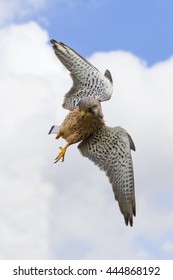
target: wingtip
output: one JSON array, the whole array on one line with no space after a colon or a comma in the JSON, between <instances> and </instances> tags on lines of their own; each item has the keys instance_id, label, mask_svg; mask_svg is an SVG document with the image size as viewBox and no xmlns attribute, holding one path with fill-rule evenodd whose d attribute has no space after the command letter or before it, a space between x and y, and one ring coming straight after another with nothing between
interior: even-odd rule
<instances>
[{"instance_id":1,"label":"wingtip","mask_svg":"<svg viewBox=\"0 0 173 280\"><path fill-rule=\"evenodd\" d=\"M124 218L126 226L131 225L129 226L133 227L133 217L128 217L124 216Z\"/></svg>"},{"instance_id":2,"label":"wingtip","mask_svg":"<svg viewBox=\"0 0 173 280\"><path fill-rule=\"evenodd\" d=\"M50 130L49 129L48 135L51 134L52 130L54 129L55 125L53 125Z\"/></svg>"},{"instance_id":3,"label":"wingtip","mask_svg":"<svg viewBox=\"0 0 173 280\"><path fill-rule=\"evenodd\" d=\"M134 151L136 151L136 148L131 136L130 135L128 132L128 136L130 144L130 149Z\"/></svg>"},{"instance_id":4,"label":"wingtip","mask_svg":"<svg viewBox=\"0 0 173 280\"><path fill-rule=\"evenodd\" d=\"M113 83L113 81L111 73L107 68L104 74L104 75L111 83L112 85Z\"/></svg>"},{"instance_id":5,"label":"wingtip","mask_svg":"<svg viewBox=\"0 0 173 280\"><path fill-rule=\"evenodd\" d=\"M51 39L50 42L54 45L60 45L65 46L65 44L61 42L56 41L55 39Z\"/></svg>"},{"instance_id":6,"label":"wingtip","mask_svg":"<svg viewBox=\"0 0 173 280\"><path fill-rule=\"evenodd\" d=\"M50 41L53 45L57 43L57 41L53 39L50 40Z\"/></svg>"}]
</instances>

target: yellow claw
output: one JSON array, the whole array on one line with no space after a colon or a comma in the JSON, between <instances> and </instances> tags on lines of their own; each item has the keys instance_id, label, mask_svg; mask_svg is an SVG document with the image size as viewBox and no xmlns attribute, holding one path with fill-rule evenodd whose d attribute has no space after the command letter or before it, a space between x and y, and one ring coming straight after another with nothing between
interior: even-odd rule
<instances>
[{"instance_id":1,"label":"yellow claw","mask_svg":"<svg viewBox=\"0 0 173 280\"><path fill-rule=\"evenodd\" d=\"M69 147L69 145L68 143L64 148L60 147L60 151L58 155L55 159L54 163L57 163L61 158L63 163L65 155L68 145Z\"/></svg>"}]
</instances>

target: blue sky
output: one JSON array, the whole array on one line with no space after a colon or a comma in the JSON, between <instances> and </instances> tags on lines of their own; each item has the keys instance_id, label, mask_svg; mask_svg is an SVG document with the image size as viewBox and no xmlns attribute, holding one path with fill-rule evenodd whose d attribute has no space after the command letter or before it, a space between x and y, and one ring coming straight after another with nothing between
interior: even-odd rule
<instances>
[{"instance_id":1,"label":"blue sky","mask_svg":"<svg viewBox=\"0 0 173 280\"><path fill-rule=\"evenodd\" d=\"M48 30L50 37L55 38L72 46L87 57L96 51L107 51L119 49L132 52L146 61L150 65L158 61L164 60L172 55L173 45L173 41L172 37L173 31L173 16L172 18L173 2L169 0L120 0L82 0L64 1L54 0L49 2L37 13L31 15L28 17L33 18L44 26ZM45 24L43 18L46 19L47 24Z\"/></svg>"},{"instance_id":2,"label":"blue sky","mask_svg":"<svg viewBox=\"0 0 173 280\"><path fill-rule=\"evenodd\" d=\"M63 0L0 0L0 72L1 98L0 125L2 130L0 150L0 208L0 245L0 259L149 259L171 259L173 255L173 209L172 205L173 189L173 178L172 174L173 156L172 144L173 140L172 122L173 116L173 81L172 77L173 69L173 1L165 0L114 0ZM75 144L67 152L65 163L56 165L52 163L58 151L58 147L64 145L63 139L58 141L47 134L52 124L60 124L68 112L62 108L63 97L72 84L69 74L55 56L49 42L51 38L66 43L88 59L101 71L110 70L114 81L114 91L110 102L103 102L103 110L107 126L121 126L127 130L134 140L137 150L132 155L134 164L137 206L137 216L134 220L134 228L125 227L122 216L114 199L111 187L105 174L89 161L81 156Z\"/></svg>"}]
</instances>

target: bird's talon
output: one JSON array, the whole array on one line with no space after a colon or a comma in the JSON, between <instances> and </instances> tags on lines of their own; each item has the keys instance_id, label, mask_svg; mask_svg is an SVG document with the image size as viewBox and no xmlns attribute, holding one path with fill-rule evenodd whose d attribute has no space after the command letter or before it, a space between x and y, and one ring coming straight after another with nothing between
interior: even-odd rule
<instances>
[{"instance_id":1,"label":"bird's talon","mask_svg":"<svg viewBox=\"0 0 173 280\"><path fill-rule=\"evenodd\" d=\"M61 159L62 163L64 160L65 154L67 147L61 148L63 147L59 147L60 151L58 155L55 159L54 163L57 163L61 158L62 160Z\"/></svg>"}]
</instances>

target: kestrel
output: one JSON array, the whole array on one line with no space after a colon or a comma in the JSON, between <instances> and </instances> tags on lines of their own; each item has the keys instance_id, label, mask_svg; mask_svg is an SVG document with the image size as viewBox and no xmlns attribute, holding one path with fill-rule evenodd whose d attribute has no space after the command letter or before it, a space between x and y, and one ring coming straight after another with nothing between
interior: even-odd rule
<instances>
[{"instance_id":1,"label":"kestrel","mask_svg":"<svg viewBox=\"0 0 173 280\"><path fill-rule=\"evenodd\" d=\"M133 167L131 153L131 149L135 151L135 146L131 137L126 130L120 127L113 127L113 128L106 126L103 117L101 106L101 102L110 99L113 91L113 82L111 74L109 70L105 71L104 75L95 67L89 62L72 49L63 43L52 40L51 41L55 53L64 66L69 70L73 81L73 85L69 91L64 97L64 101L62 106L70 111L64 120L60 127L55 125L51 127L49 134L54 133L56 134L56 140L60 137L64 138L67 142L66 146L60 149L59 155L55 158L55 163L60 160L64 161L66 150L69 145L79 142L78 148L83 156L88 158L96 164L102 170L104 170L112 186L115 198L118 202L120 210L124 217L126 226L127 224L133 225L133 217L136 213Z\"/></svg>"}]
</instances>

